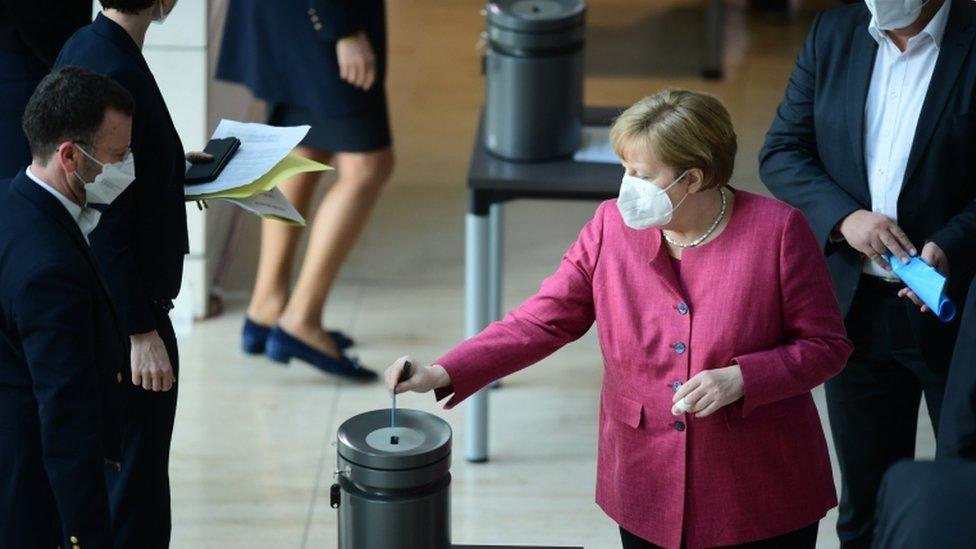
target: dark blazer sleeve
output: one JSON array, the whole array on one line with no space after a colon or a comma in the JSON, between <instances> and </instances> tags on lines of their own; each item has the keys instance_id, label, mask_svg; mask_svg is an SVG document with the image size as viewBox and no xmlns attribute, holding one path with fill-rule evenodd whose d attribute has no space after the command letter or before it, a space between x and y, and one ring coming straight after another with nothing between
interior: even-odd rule
<instances>
[{"instance_id":1,"label":"dark blazer sleeve","mask_svg":"<svg viewBox=\"0 0 976 549\"><path fill-rule=\"evenodd\" d=\"M98 238L92 238L92 246L118 309L122 325L128 336L156 330L155 314L140 271L136 247L133 241L141 203L147 200L147 182L140 180L140 167L144 167L146 155L166 153L159 151L146 150L140 137L148 131L154 131L146 123L146 117L138 111L141 106L152 103L146 99L150 93L137 75L123 73L109 75L132 93L137 106L133 121L132 150L136 164L136 179L102 214L97 228ZM141 253L153 253L150 249Z\"/></svg>"},{"instance_id":2,"label":"dark blazer sleeve","mask_svg":"<svg viewBox=\"0 0 976 549\"><path fill-rule=\"evenodd\" d=\"M19 333L38 405L43 461L61 519L65 541L75 535L87 547L107 547L111 545L108 498L104 474L104 455L99 428L104 422L99 397L98 366L95 362L93 325L94 303L90 288L78 273L64 267L44 267L35 271L13 298L12 309L15 326Z\"/></svg>"},{"instance_id":3,"label":"dark blazer sleeve","mask_svg":"<svg viewBox=\"0 0 976 549\"><path fill-rule=\"evenodd\" d=\"M317 23L322 26L315 27L318 37L322 40L333 42L362 30L364 26L362 9L359 0L309 0L309 13L313 26Z\"/></svg>"},{"instance_id":4,"label":"dark blazer sleeve","mask_svg":"<svg viewBox=\"0 0 976 549\"><path fill-rule=\"evenodd\" d=\"M776 197L800 209L810 221L819 244L826 250L830 248L830 234L838 223L851 213L864 207L834 181L825 170L818 155L814 117L814 103L817 68L817 36L823 17L821 13L815 20L790 76L784 98L778 108L759 157L761 179Z\"/></svg>"},{"instance_id":5,"label":"dark blazer sleeve","mask_svg":"<svg viewBox=\"0 0 976 549\"><path fill-rule=\"evenodd\" d=\"M950 219L944 227L929 237L928 240L936 243L946 254L949 261L950 274L967 273L972 273L976 267L976 200L966 206L962 211Z\"/></svg>"},{"instance_id":6,"label":"dark blazer sleeve","mask_svg":"<svg viewBox=\"0 0 976 549\"><path fill-rule=\"evenodd\" d=\"M19 36L35 55L50 67L64 44L73 33L83 26L91 22L92 6L89 0L0 0L18 32Z\"/></svg>"},{"instance_id":7,"label":"dark blazer sleeve","mask_svg":"<svg viewBox=\"0 0 976 549\"><path fill-rule=\"evenodd\" d=\"M949 371L945 396L941 410L936 458L959 458L976 460L976 280L971 285L967 301L964 308L964 313Z\"/></svg>"}]
</instances>

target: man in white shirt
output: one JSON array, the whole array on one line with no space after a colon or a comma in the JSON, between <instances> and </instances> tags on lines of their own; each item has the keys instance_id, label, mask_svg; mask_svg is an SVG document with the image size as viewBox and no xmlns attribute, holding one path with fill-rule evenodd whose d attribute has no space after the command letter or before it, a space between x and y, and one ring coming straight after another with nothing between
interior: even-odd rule
<instances>
[{"instance_id":1,"label":"man in white shirt","mask_svg":"<svg viewBox=\"0 0 976 549\"><path fill-rule=\"evenodd\" d=\"M828 411L843 482L837 532L844 548L870 546L875 523L875 502L883 473L897 460L914 458L919 403L923 394L936 432L958 323L943 324L893 277L888 261L905 261L915 254L949 277L948 296L961 306L976 264L976 52L976 4L970 0L869 0L828 10L818 15L800 54L760 156L760 174L774 195L802 210L823 244L854 351L845 370L826 384Z\"/></svg>"},{"instance_id":2,"label":"man in white shirt","mask_svg":"<svg viewBox=\"0 0 976 549\"><path fill-rule=\"evenodd\" d=\"M128 151L134 105L130 93L110 79L69 66L43 78L26 107L23 126L31 147L33 163L11 180L0 182L0 547L112 547L113 539L105 469L117 469L122 459L123 383L129 379L128 343L85 237L97 221L98 213L88 206L89 190L115 186L125 180L124 170L102 167L122 162ZM91 196L111 196L102 189Z\"/></svg>"}]
</instances>

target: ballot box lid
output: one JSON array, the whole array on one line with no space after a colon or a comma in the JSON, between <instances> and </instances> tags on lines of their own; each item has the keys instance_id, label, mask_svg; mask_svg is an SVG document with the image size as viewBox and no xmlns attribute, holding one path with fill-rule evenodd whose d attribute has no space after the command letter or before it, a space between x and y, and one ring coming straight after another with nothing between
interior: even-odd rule
<instances>
[{"instance_id":1,"label":"ballot box lid","mask_svg":"<svg viewBox=\"0 0 976 549\"><path fill-rule=\"evenodd\" d=\"M489 0L486 9L486 15L490 25L502 27L509 30L521 32L549 32L576 26L582 26L584 22L586 4L584 0Z\"/></svg>"},{"instance_id":2,"label":"ballot box lid","mask_svg":"<svg viewBox=\"0 0 976 549\"><path fill-rule=\"evenodd\" d=\"M392 425L391 409L381 409L364 413L348 419L339 427L337 435L339 455L353 464L379 470L402 470L420 468L437 462L451 454L452 431L449 424L439 417L422 411L410 409L398 409L396 415L396 425Z\"/></svg>"}]
</instances>

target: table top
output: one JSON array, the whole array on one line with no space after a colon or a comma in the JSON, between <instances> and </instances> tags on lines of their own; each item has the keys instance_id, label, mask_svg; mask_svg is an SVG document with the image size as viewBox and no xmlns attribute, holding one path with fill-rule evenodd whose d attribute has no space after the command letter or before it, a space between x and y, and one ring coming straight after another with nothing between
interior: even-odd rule
<instances>
[{"instance_id":1,"label":"table top","mask_svg":"<svg viewBox=\"0 0 976 549\"><path fill-rule=\"evenodd\" d=\"M468 176L468 187L472 195L471 208L483 215L490 204L518 198L599 200L615 197L618 193L623 170L619 164L576 162L569 158L540 162L520 162L508 161L494 156L487 151L483 138L483 112L478 125ZM584 111L584 126L609 125L614 117L624 109L617 107L587 107Z\"/></svg>"}]
</instances>

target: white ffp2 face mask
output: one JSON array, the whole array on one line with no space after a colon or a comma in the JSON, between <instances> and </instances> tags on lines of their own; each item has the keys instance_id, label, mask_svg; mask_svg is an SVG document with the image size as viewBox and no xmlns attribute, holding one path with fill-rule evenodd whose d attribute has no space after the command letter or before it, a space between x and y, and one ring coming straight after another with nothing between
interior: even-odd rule
<instances>
[{"instance_id":1,"label":"white ffp2 face mask","mask_svg":"<svg viewBox=\"0 0 976 549\"><path fill-rule=\"evenodd\" d=\"M85 156L102 167L102 172L96 176L92 182L87 182L75 171L76 176L85 186L86 196L88 204L99 204L110 205L135 179L134 157L131 152L127 153L124 159L119 163L106 164L99 161L81 147L77 147Z\"/></svg>"},{"instance_id":2,"label":"white ffp2 face mask","mask_svg":"<svg viewBox=\"0 0 976 549\"><path fill-rule=\"evenodd\" d=\"M919 17L923 8L930 0L865 0L865 4L874 17L879 28L883 30L894 30L907 27L916 21Z\"/></svg>"},{"instance_id":3,"label":"white ffp2 face mask","mask_svg":"<svg viewBox=\"0 0 976 549\"><path fill-rule=\"evenodd\" d=\"M178 0L174 0L174 1L168 12L163 12L163 4L162 0L159 0L159 14L158 18L154 19L153 23L159 24L163 24L175 8Z\"/></svg>"},{"instance_id":4,"label":"white ffp2 face mask","mask_svg":"<svg viewBox=\"0 0 976 549\"><path fill-rule=\"evenodd\" d=\"M684 201L687 197L687 192L677 205L673 204L667 192L681 180L689 171L688 169L663 189L648 181L635 176L624 174L617 202L617 207L626 225L633 229L645 229L653 227L661 227L670 223L673 213Z\"/></svg>"}]
</instances>

